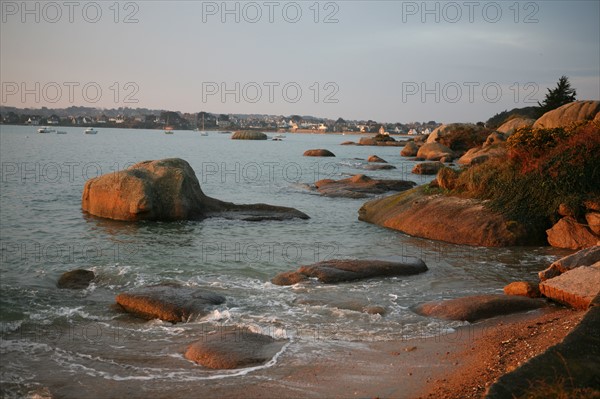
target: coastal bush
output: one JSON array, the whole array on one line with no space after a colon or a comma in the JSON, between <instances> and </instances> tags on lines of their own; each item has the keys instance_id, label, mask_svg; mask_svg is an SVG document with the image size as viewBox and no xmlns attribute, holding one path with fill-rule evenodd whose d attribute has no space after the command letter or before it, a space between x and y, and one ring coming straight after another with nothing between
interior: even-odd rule
<instances>
[{"instance_id":1,"label":"coastal bush","mask_svg":"<svg viewBox=\"0 0 600 399\"><path fill-rule=\"evenodd\" d=\"M533 232L541 234L557 220L556 211L561 203L565 203L581 217L582 213L581 205L585 200L598 197L600 176L600 124L589 122L568 128L546 129L522 128L508 139L508 159L497 158L471 167L461 172L456 181L452 194L483 199L489 207L504 214L510 218L531 228Z\"/></svg>"}]
</instances>

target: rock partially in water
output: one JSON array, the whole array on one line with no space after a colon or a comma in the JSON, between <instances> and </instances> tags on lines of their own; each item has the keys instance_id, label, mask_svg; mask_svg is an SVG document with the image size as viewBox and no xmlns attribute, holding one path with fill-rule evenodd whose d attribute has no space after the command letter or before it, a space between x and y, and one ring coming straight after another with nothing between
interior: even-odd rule
<instances>
[{"instance_id":1,"label":"rock partially in water","mask_svg":"<svg viewBox=\"0 0 600 399\"><path fill-rule=\"evenodd\" d=\"M538 299L534 299L518 296L496 295L477 295L448 300L428 302L415 306L413 310L418 314L425 316L451 320L456 320L472 322L493 317L536 309L548 305L545 301Z\"/></svg>"},{"instance_id":2,"label":"rock partially in water","mask_svg":"<svg viewBox=\"0 0 600 399\"><path fill-rule=\"evenodd\" d=\"M533 236L524 226L511 221L501 214L492 211L485 207L481 201L441 195L427 195L422 188L418 187L404 192L367 202L359 209L359 220L365 221L407 233L414 236L465 245L500 247L505 246L530 245L540 243L537 236Z\"/></svg>"},{"instance_id":3,"label":"rock partially in water","mask_svg":"<svg viewBox=\"0 0 600 399\"><path fill-rule=\"evenodd\" d=\"M187 321L189 318L206 315L213 310L215 305L221 304L225 302L225 297L210 291L202 289L189 288L171 284L162 284L158 285L141 288L118 294L115 301L127 312L141 318L149 320L158 319L174 323Z\"/></svg>"},{"instance_id":4,"label":"rock partially in water","mask_svg":"<svg viewBox=\"0 0 600 399\"><path fill-rule=\"evenodd\" d=\"M414 187L416 183L410 181L398 180L381 180L373 179L365 175L359 174L346 179L336 180L326 179L315 182L315 186L320 194L330 197L359 198L364 198L371 194L381 194L390 191L403 191Z\"/></svg>"},{"instance_id":5,"label":"rock partially in water","mask_svg":"<svg viewBox=\"0 0 600 399\"><path fill-rule=\"evenodd\" d=\"M388 162L376 155L370 155L367 160L368 162L381 163L386 163Z\"/></svg>"},{"instance_id":6,"label":"rock partially in water","mask_svg":"<svg viewBox=\"0 0 600 399\"><path fill-rule=\"evenodd\" d=\"M308 150L303 153L303 156L320 157L335 157L335 154L334 154L330 151L326 149L310 149L312 150Z\"/></svg>"},{"instance_id":7,"label":"rock partially in water","mask_svg":"<svg viewBox=\"0 0 600 399\"><path fill-rule=\"evenodd\" d=\"M92 215L104 218L126 221L138 221L145 220L160 221L201 220L208 217L220 217L251 221L268 220L309 219L307 215L295 209L261 204L247 204L239 205L208 197L202 191L198 180L191 166L184 160L177 158L140 162L123 171L107 174L88 180L85 184L82 197L82 209Z\"/></svg>"},{"instance_id":8,"label":"rock partially in water","mask_svg":"<svg viewBox=\"0 0 600 399\"><path fill-rule=\"evenodd\" d=\"M370 164L362 165L361 168L367 170L373 171L374 170L387 170L396 169L396 167L392 165L385 163L386 164L380 163L376 164Z\"/></svg>"},{"instance_id":9,"label":"rock partially in water","mask_svg":"<svg viewBox=\"0 0 600 399\"><path fill-rule=\"evenodd\" d=\"M236 140L266 140L269 138L268 137L265 133L256 131L246 130L244 131L237 131L232 134L231 139Z\"/></svg>"},{"instance_id":10,"label":"rock partially in water","mask_svg":"<svg viewBox=\"0 0 600 399\"><path fill-rule=\"evenodd\" d=\"M82 269L76 269L62 274L57 283L57 287L61 289L84 289L88 287L91 282L95 277L95 275L93 271L86 270Z\"/></svg>"},{"instance_id":11,"label":"rock partially in water","mask_svg":"<svg viewBox=\"0 0 600 399\"><path fill-rule=\"evenodd\" d=\"M205 338L194 343L189 346L185 353L186 358L205 367L213 369L233 369L258 365L266 363L274 357L283 347L287 341L285 340L276 340L269 336L255 333L245 330L234 329L233 331L220 331L214 334L207 335Z\"/></svg>"},{"instance_id":12,"label":"rock partially in water","mask_svg":"<svg viewBox=\"0 0 600 399\"><path fill-rule=\"evenodd\" d=\"M356 142L352 141L345 141L340 144L341 145L356 145Z\"/></svg>"},{"instance_id":13,"label":"rock partially in water","mask_svg":"<svg viewBox=\"0 0 600 399\"><path fill-rule=\"evenodd\" d=\"M409 258L404 262L394 262L378 260L331 260L319 262L308 266L302 266L295 272L285 272L283 278L278 275L271 280L273 284L282 285L288 285L285 281L293 281L291 277L295 274L299 275L296 279L301 279L303 276L317 278L320 282L328 284L380 277L401 276L412 275L422 273L428 270L427 266L421 259L415 258Z\"/></svg>"},{"instance_id":14,"label":"rock partially in water","mask_svg":"<svg viewBox=\"0 0 600 399\"><path fill-rule=\"evenodd\" d=\"M326 306L334 308L348 310L370 314L385 314L385 308L378 305L371 304L365 294L351 293L350 292L342 294L335 292L311 292L307 294L299 296L294 302L299 304L303 304L315 306Z\"/></svg>"},{"instance_id":15,"label":"rock partially in water","mask_svg":"<svg viewBox=\"0 0 600 399\"><path fill-rule=\"evenodd\" d=\"M419 145L418 145L414 142L410 142L409 141L401 151L401 156L408 157L413 157L417 155L419 149Z\"/></svg>"},{"instance_id":16,"label":"rock partially in water","mask_svg":"<svg viewBox=\"0 0 600 399\"><path fill-rule=\"evenodd\" d=\"M442 144L435 142L428 142L419 148L417 155L418 158L422 158L431 161L438 161L443 158L447 160L451 160L455 158L455 153L449 148Z\"/></svg>"}]
</instances>

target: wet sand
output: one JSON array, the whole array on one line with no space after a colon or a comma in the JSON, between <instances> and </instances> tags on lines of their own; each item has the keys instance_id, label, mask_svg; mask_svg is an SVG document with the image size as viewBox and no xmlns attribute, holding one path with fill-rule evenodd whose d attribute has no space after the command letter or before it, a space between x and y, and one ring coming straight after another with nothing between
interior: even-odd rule
<instances>
[{"instance_id":1,"label":"wet sand","mask_svg":"<svg viewBox=\"0 0 600 399\"><path fill-rule=\"evenodd\" d=\"M204 397L227 398L324 398L376 397L382 398L482 398L488 386L503 374L512 370L525 361L561 341L580 321L584 312L555 307L486 321L434 337L401 341L361 343L335 342L316 342L300 347L293 344L282 355L275 366L238 377L207 381L195 387L194 392Z\"/></svg>"}]
</instances>

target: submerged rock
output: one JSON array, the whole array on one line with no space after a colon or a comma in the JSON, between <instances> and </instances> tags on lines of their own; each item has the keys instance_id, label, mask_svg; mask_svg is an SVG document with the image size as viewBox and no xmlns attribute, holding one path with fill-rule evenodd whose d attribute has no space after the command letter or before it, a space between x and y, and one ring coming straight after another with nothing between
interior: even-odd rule
<instances>
[{"instance_id":1,"label":"submerged rock","mask_svg":"<svg viewBox=\"0 0 600 399\"><path fill-rule=\"evenodd\" d=\"M285 283L297 280L301 281L306 278L312 277L317 278L320 282L328 284L364 279L379 277L410 275L422 273L429 270L422 260L417 258L411 258L406 262L394 262L378 260L331 260L319 262L308 266L302 266L295 272L290 272L280 273L271 280L273 284L280 285L292 285Z\"/></svg>"},{"instance_id":2,"label":"submerged rock","mask_svg":"<svg viewBox=\"0 0 600 399\"><path fill-rule=\"evenodd\" d=\"M338 292L324 292L318 291L316 292L311 292L307 294L299 296L294 302L300 304L315 306L327 306L333 308L348 310L370 314L378 314L383 315L385 312L385 308L381 306L372 304L365 294L353 293L350 292L342 294Z\"/></svg>"},{"instance_id":3,"label":"submerged rock","mask_svg":"<svg viewBox=\"0 0 600 399\"><path fill-rule=\"evenodd\" d=\"M423 192L422 188L418 187L405 192L365 202L359 211L359 220L364 221L400 231L414 236L444 241L457 244L495 247L525 245L540 243L523 226L507 219L502 215L488 209L478 200L439 195L428 195Z\"/></svg>"},{"instance_id":4,"label":"submerged rock","mask_svg":"<svg viewBox=\"0 0 600 399\"><path fill-rule=\"evenodd\" d=\"M541 308L547 306L546 301L518 296L496 295L477 295L448 300L428 302L415 306L414 311L420 315L450 320L456 320L472 322L488 318Z\"/></svg>"},{"instance_id":5,"label":"submerged rock","mask_svg":"<svg viewBox=\"0 0 600 399\"><path fill-rule=\"evenodd\" d=\"M284 220L296 218L308 219L307 215L295 209L261 204L238 205L209 197L203 193L194 171L186 161L178 158L139 162L126 170L107 174L88 180L85 184L82 196L82 209L92 215L104 218L126 221L152 220L156 221L197 220L216 216L234 219L254 221L263 220Z\"/></svg>"},{"instance_id":6,"label":"submerged rock","mask_svg":"<svg viewBox=\"0 0 600 399\"><path fill-rule=\"evenodd\" d=\"M274 357L284 346L287 340L276 340L270 336L254 333L247 330L235 329L231 331L224 330L213 334L208 335L203 339L191 344L185 352L185 357L189 360L211 369L232 369L257 365L266 363Z\"/></svg>"},{"instance_id":7,"label":"submerged rock","mask_svg":"<svg viewBox=\"0 0 600 399\"><path fill-rule=\"evenodd\" d=\"M382 180L372 179L366 175L359 174L346 179L338 180L326 179L315 182L315 186L320 194L330 197L359 198L364 198L371 194L381 194L390 191L403 191L414 187L416 183L410 181L398 180Z\"/></svg>"},{"instance_id":8,"label":"submerged rock","mask_svg":"<svg viewBox=\"0 0 600 399\"><path fill-rule=\"evenodd\" d=\"M324 149L312 149L304 152L303 156L320 157L335 157L335 153L334 155L331 151Z\"/></svg>"},{"instance_id":9,"label":"submerged rock","mask_svg":"<svg viewBox=\"0 0 600 399\"><path fill-rule=\"evenodd\" d=\"M149 320L154 319L159 319L174 323L187 321L191 317L202 316L208 314L215 306L225 302L225 297L207 290L184 287L168 284L157 285L141 288L118 294L115 301L127 312L141 318Z\"/></svg>"},{"instance_id":10,"label":"submerged rock","mask_svg":"<svg viewBox=\"0 0 600 399\"><path fill-rule=\"evenodd\" d=\"M90 283L95 277L95 275L93 271L86 270L82 269L76 269L62 274L57 283L57 287L63 289L84 289L88 287Z\"/></svg>"}]
</instances>

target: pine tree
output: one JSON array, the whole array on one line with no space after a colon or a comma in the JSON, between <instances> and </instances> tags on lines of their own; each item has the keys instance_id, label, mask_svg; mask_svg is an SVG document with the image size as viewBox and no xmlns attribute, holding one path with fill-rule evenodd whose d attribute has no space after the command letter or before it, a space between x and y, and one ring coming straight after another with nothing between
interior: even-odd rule
<instances>
[{"instance_id":1,"label":"pine tree","mask_svg":"<svg viewBox=\"0 0 600 399\"><path fill-rule=\"evenodd\" d=\"M576 94L576 90L571 87L568 77L564 76L561 76L555 89L547 89L548 91L544 100L543 103L538 103L540 110L540 115L557 108L565 104L575 101Z\"/></svg>"}]
</instances>

